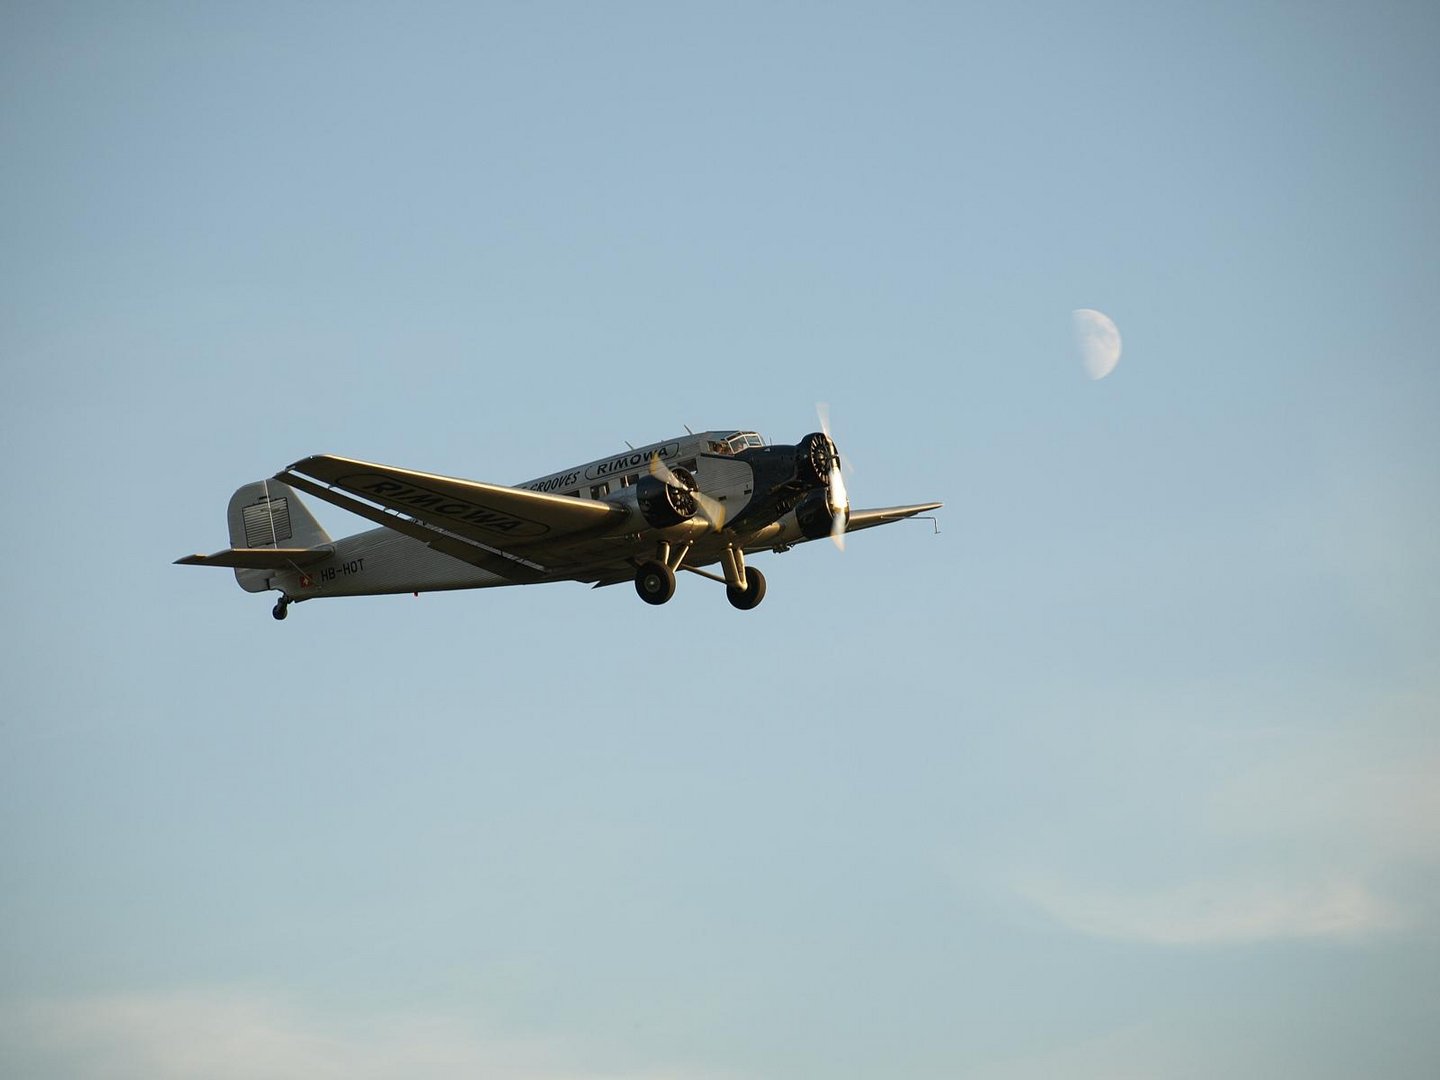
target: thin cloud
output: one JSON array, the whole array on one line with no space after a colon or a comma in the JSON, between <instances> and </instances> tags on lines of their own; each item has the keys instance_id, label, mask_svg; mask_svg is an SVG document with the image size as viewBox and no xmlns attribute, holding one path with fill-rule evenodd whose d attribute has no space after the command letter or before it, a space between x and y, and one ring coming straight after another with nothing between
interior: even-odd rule
<instances>
[{"instance_id":1,"label":"thin cloud","mask_svg":"<svg viewBox=\"0 0 1440 1080\"><path fill-rule=\"evenodd\" d=\"M1439 915L1432 892L1440 862L1440 740L1418 720L1431 714L1428 697L1423 704L1407 699L1376 709L1385 719L1360 730L1314 734L1299 730L1273 732L1247 752L1245 763L1194 800L1191 820L1177 824L1164 840L1216 860L1181 879L1098 880L1082 872L1049 869L1009 877L1013 891L1051 919L1086 935L1162 945L1236 944L1272 940L1340 940L1433 927Z\"/></svg>"},{"instance_id":2,"label":"thin cloud","mask_svg":"<svg viewBox=\"0 0 1440 1080\"><path fill-rule=\"evenodd\" d=\"M1405 923L1398 912L1359 881L1329 881L1303 885L1230 880L1196 881L1172 888L1141 892L1126 892L1086 887L1053 880L1021 884L1018 891L1034 906L1071 929L1093 936L1165 945L1237 944L1280 939L1354 938L1401 927Z\"/></svg>"},{"instance_id":3,"label":"thin cloud","mask_svg":"<svg viewBox=\"0 0 1440 1080\"><path fill-rule=\"evenodd\" d=\"M0 1072L37 1078L64 1077L73 1080L175 1080L205 1076L208 1080L279 1080L303 1076L310 1080L424 1080L481 1075L489 1080L703 1080L700 1073L660 1067L629 1071L576 1067L557 1044L498 1035L460 1018L440 1015L395 1014L354 1019L324 1018L271 996L234 993L191 993L13 1001L0 1006Z\"/></svg>"},{"instance_id":4,"label":"thin cloud","mask_svg":"<svg viewBox=\"0 0 1440 1080\"><path fill-rule=\"evenodd\" d=\"M1387 757L1360 738L1337 739L1252 768L1227 783L1208 804L1208 819L1216 831L1235 836L1273 834L1298 842L1319 838L1332 853L1337 845L1364 855L1368 862L1440 864L1440 752L1421 741Z\"/></svg>"}]
</instances>

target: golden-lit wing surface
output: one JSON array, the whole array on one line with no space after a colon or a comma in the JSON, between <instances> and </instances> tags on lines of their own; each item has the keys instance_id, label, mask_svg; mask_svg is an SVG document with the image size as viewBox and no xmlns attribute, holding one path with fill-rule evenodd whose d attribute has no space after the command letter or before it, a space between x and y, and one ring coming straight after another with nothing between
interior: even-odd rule
<instances>
[{"instance_id":1,"label":"golden-lit wing surface","mask_svg":"<svg viewBox=\"0 0 1440 1080\"><path fill-rule=\"evenodd\" d=\"M543 579L556 563L550 556L569 540L596 534L624 519L626 512L607 503L427 473L329 455L315 455L295 463L275 476L284 483L420 540L445 553L517 581Z\"/></svg>"},{"instance_id":2,"label":"golden-lit wing surface","mask_svg":"<svg viewBox=\"0 0 1440 1080\"><path fill-rule=\"evenodd\" d=\"M905 519L941 508L944 504L939 502L872 509L851 510L845 532L849 533Z\"/></svg>"},{"instance_id":3,"label":"golden-lit wing surface","mask_svg":"<svg viewBox=\"0 0 1440 1080\"><path fill-rule=\"evenodd\" d=\"M414 471L329 455L317 455L300 460L276 476L287 483L301 477L393 511L485 543L512 549L563 536L595 530L624 517L624 512L606 503Z\"/></svg>"}]
</instances>

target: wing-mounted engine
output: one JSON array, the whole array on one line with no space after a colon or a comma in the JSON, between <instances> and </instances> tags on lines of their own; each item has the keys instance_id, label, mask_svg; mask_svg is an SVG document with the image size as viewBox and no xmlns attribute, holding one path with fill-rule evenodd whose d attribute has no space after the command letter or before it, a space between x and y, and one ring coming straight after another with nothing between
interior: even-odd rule
<instances>
[{"instance_id":1,"label":"wing-mounted engine","mask_svg":"<svg viewBox=\"0 0 1440 1080\"><path fill-rule=\"evenodd\" d=\"M632 533L658 529L666 540L693 539L715 527L712 514L707 512L706 497L699 490L697 481L688 470L678 467L666 467L641 477L633 484L609 496L606 501L627 510L627 515L620 527L610 531Z\"/></svg>"},{"instance_id":2,"label":"wing-mounted engine","mask_svg":"<svg viewBox=\"0 0 1440 1080\"><path fill-rule=\"evenodd\" d=\"M805 539L814 540L833 535L838 517L841 521L840 527L843 531L844 521L849 515L848 502L836 505L835 493L827 489L810 492L798 505L793 513L796 526Z\"/></svg>"},{"instance_id":3,"label":"wing-mounted engine","mask_svg":"<svg viewBox=\"0 0 1440 1080\"><path fill-rule=\"evenodd\" d=\"M834 536L838 520L840 530L844 529L849 517L849 503L836 505L833 491L822 489L809 492L789 511L781 516L774 524L756 532L752 541L768 544L787 545Z\"/></svg>"},{"instance_id":4,"label":"wing-mounted engine","mask_svg":"<svg viewBox=\"0 0 1440 1080\"><path fill-rule=\"evenodd\" d=\"M644 521L652 528L662 529L677 525L694 517L700 507L695 494L698 484L690 471L680 467L668 468L669 480L653 475L642 476L634 486L636 506Z\"/></svg>"}]
</instances>

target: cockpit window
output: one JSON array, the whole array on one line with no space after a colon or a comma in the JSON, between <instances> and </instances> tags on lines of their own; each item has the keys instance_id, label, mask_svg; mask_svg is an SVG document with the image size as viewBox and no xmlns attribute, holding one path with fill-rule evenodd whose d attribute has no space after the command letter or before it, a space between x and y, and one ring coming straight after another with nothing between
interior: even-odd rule
<instances>
[{"instance_id":1,"label":"cockpit window","mask_svg":"<svg viewBox=\"0 0 1440 1080\"><path fill-rule=\"evenodd\" d=\"M746 439L747 445L751 447L763 447L764 443L760 436L754 433L746 433Z\"/></svg>"}]
</instances>

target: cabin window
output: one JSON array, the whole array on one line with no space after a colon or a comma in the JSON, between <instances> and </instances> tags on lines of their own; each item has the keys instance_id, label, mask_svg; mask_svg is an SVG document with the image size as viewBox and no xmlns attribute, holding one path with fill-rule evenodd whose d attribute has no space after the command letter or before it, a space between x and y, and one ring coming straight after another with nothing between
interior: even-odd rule
<instances>
[{"instance_id":1,"label":"cabin window","mask_svg":"<svg viewBox=\"0 0 1440 1080\"><path fill-rule=\"evenodd\" d=\"M633 486L637 484L640 477L638 473L630 474L623 478L622 483L625 486Z\"/></svg>"},{"instance_id":2,"label":"cabin window","mask_svg":"<svg viewBox=\"0 0 1440 1080\"><path fill-rule=\"evenodd\" d=\"M599 499L609 494L610 488L608 482L603 482L591 487L591 499Z\"/></svg>"},{"instance_id":3,"label":"cabin window","mask_svg":"<svg viewBox=\"0 0 1440 1080\"><path fill-rule=\"evenodd\" d=\"M692 458L679 462L679 467L680 467L692 472L697 468L697 460Z\"/></svg>"},{"instance_id":4,"label":"cabin window","mask_svg":"<svg viewBox=\"0 0 1440 1080\"><path fill-rule=\"evenodd\" d=\"M580 492L578 489L573 491L565 493L568 497L574 497L578 498L580 496Z\"/></svg>"}]
</instances>

